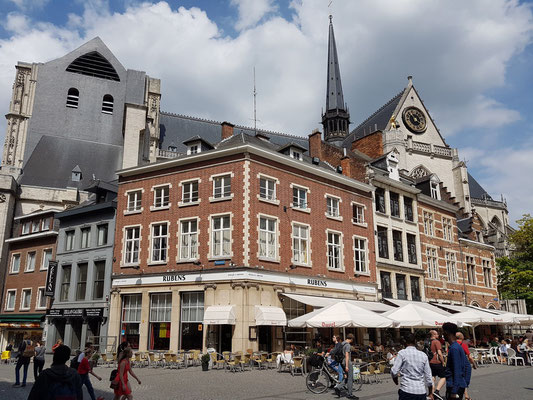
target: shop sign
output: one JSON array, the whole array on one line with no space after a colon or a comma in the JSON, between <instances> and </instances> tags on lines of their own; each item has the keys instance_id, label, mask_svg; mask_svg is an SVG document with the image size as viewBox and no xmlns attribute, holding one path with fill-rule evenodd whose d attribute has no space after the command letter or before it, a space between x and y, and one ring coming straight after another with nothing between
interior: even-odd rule
<instances>
[{"instance_id":1,"label":"shop sign","mask_svg":"<svg viewBox=\"0 0 533 400\"><path fill-rule=\"evenodd\" d=\"M83 314L84 309L80 308L76 309L63 309L63 313L64 317L83 317L84 312Z\"/></svg>"},{"instance_id":2,"label":"shop sign","mask_svg":"<svg viewBox=\"0 0 533 400\"><path fill-rule=\"evenodd\" d=\"M44 295L48 297L53 297L55 289L57 273L58 266L58 262L56 261L49 261L48 266Z\"/></svg>"},{"instance_id":3,"label":"shop sign","mask_svg":"<svg viewBox=\"0 0 533 400\"><path fill-rule=\"evenodd\" d=\"M49 309L46 311L46 315L48 316L55 317L59 316L63 316L63 309Z\"/></svg>"},{"instance_id":4,"label":"shop sign","mask_svg":"<svg viewBox=\"0 0 533 400\"><path fill-rule=\"evenodd\" d=\"M165 282L179 282L184 281L186 280L186 276L182 274L175 274L171 275L165 275L162 277L162 281Z\"/></svg>"},{"instance_id":5,"label":"shop sign","mask_svg":"<svg viewBox=\"0 0 533 400\"><path fill-rule=\"evenodd\" d=\"M103 308L87 308L83 311L85 311L85 316L88 317L102 317L103 315Z\"/></svg>"},{"instance_id":6,"label":"shop sign","mask_svg":"<svg viewBox=\"0 0 533 400\"><path fill-rule=\"evenodd\" d=\"M308 285L323 287L327 287L327 281L323 280L313 279L309 279L308 277L307 282Z\"/></svg>"}]
</instances>

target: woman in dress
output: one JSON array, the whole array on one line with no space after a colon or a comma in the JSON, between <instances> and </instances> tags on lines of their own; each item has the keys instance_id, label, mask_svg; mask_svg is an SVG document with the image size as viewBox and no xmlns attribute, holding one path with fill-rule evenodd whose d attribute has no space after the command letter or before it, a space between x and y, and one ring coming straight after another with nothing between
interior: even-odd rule
<instances>
[{"instance_id":1,"label":"woman in dress","mask_svg":"<svg viewBox=\"0 0 533 400\"><path fill-rule=\"evenodd\" d=\"M58 339L54 345L52 347L52 352L55 352L56 349L63 344L62 340L60 339Z\"/></svg>"},{"instance_id":2,"label":"woman in dress","mask_svg":"<svg viewBox=\"0 0 533 400\"><path fill-rule=\"evenodd\" d=\"M132 356L132 349L129 347L123 350L118 361L119 364L118 371L115 381L118 381L118 387L114 391L115 396L113 400L120 400L122 399L133 400L132 392L130 384L128 381L128 373L134 378L135 378L140 386L141 382L135 374L131 369L130 364L130 359Z\"/></svg>"}]
</instances>

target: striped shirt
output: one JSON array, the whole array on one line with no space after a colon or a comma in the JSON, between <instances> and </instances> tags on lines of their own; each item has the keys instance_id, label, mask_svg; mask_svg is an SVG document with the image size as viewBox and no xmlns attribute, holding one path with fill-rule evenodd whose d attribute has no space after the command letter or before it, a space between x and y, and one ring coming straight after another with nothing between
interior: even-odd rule
<instances>
[{"instance_id":1,"label":"striped shirt","mask_svg":"<svg viewBox=\"0 0 533 400\"><path fill-rule=\"evenodd\" d=\"M433 385L431 371L428 358L426 354L418 350L413 346L409 346L405 349L399 351L391 371L392 378L394 378L401 374L400 385L400 389L404 392L411 394L427 394L426 388Z\"/></svg>"}]
</instances>

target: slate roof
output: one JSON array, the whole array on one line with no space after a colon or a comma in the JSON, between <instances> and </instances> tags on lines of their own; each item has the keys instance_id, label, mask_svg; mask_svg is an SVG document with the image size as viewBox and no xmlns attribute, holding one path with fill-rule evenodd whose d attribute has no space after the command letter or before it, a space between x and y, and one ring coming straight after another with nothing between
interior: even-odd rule
<instances>
[{"instance_id":1,"label":"slate roof","mask_svg":"<svg viewBox=\"0 0 533 400\"><path fill-rule=\"evenodd\" d=\"M471 217L467 218L457 220L457 226L460 232L460 233L464 234L468 233L472 231L472 225L473 221Z\"/></svg>"},{"instance_id":2,"label":"slate roof","mask_svg":"<svg viewBox=\"0 0 533 400\"><path fill-rule=\"evenodd\" d=\"M478 183L470 173L468 173L468 180L469 184L470 196L471 198L482 199L492 200L491 196L490 196L484 188Z\"/></svg>"},{"instance_id":3,"label":"slate roof","mask_svg":"<svg viewBox=\"0 0 533 400\"><path fill-rule=\"evenodd\" d=\"M49 136L42 136L27 162L19 179L19 184L45 187L58 188L77 187L82 190L90 185L93 177L109 182L118 179L115 173L122 165L122 146L117 146L61 137ZM80 182L71 182L71 172L77 165L83 174Z\"/></svg>"}]
</instances>

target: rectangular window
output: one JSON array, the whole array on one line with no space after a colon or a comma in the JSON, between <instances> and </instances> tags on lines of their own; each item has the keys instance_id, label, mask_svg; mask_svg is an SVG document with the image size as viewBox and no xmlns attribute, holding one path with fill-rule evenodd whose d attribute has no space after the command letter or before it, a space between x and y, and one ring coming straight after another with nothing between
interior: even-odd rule
<instances>
[{"instance_id":1,"label":"rectangular window","mask_svg":"<svg viewBox=\"0 0 533 400\"><path fill-rule=\"evenodd\" d=\"M259 257L262 257L275 260L277 257L277 223L276 219L269 218L265 217L259 217Z\"/></svg>"},{"instance_id":2,"label":"rectangular window","mask_svg":"<svg viewBox=\"0 0 533 400\"><path fill-rule=\"evenodd\" d=\"M399 195L399 194L393 192L389 192L390 202L391 216L398 217L399 219L400 215Z\"/></svg>"},{"instance_id":3,"label":"rectangular window","mask_svg":"<svg viewBox=\"0 0 533 400\"><path fill-rule=\"evenodd\" d=\"M128 342L133 349L139 349L140 328L142 304L142 294L136 294L134 295L125 295L121 298L123 299L121 321L121 342L124 341Z\"/></svg>"},{"instance_id":4,"label":"rectangular window","mask_svg":"<svg viewBox=\"0 0 533 400\"><path fill-rule=\"evenodd\" d=\"M293 261L298 264L309 265L309 227L303 225L293 224Z\"/></svg>"},{"instance_id":5,"label":"rectangular window","mask_svg":"<svg viewBox=\"0 0 533 400\"><path fill-rule=\"evenodd\" d=\"M453 239L453 229L452 220L448 218L443 218L443 237L445 240L452 241Z\"/></svg>"},{"instance_id":6,"label":"rectangular window","mask_svg":"<svg viewBox=\"0 0 533 400\"><path fill-rule=\"evenodd\" d=\"M199 153L199 149L198 145L191 145L189 148L189 154L195 154Z\"/></svg>"},{"instance_id":7,"label":"rectangular window","mask_svg":"<svg viewBox=\"0 0 533 400\"><path fill-rule=\"evenodd\" d=\"M387 228L378 226L377 228L378 244L378 251L379 257L384 258L389 258L388 243L388 235Z\"/></svg>"},{"instance_id":8,"label":"rectangular window","mask_svg":"<svg viewBox=\"0 0 533 400\"><path fill-rule=\"evenodd\" d=\"M392 298L391 274L388 272L380 272L381 289L383 298Z\"/></svg>"},{"instance_id":9,"label":"rectangular window","mask_svg":"<svg viewBox=\"0 0 533 400\"><path fill-rule=\"evenodd\" d=\"M224 175L226 176L221 176L213 178L213 198L223 198L231 196L231 175Z\"/></svg>"},{"instance_id":10,"label":"rectangular window","mask_svg":"<svg viewBox=\"0 0 533 400\"><path fill-rule=\"evenodd\" d=\"M303 188L295 187L293 189L293 207L296 208L303 209L307 209L307 190Z\"/></svg>"},{"instance_id":11,"label":"rectangular window","mask_svg":"<svg viewBox=\"0 0 533 400\"><path fill-rule=\"evenodd\" d=\"M140 237L140 227L129 227L131 228L126 228L125 233L125 256L124 263L127 264L138 263L139 259Z\"/></svg>"},{"instance_id":12,"label":"rectangular window","mask_svg":"<svg viewBox=\"0 0 533 400\"><path fill-rule=\"evenodd\" d=\"M358 224L362 224L365 222L364 213L364 206L356 204L352 204L353 212L353 222Z\"/></svg>"},{"instance_id":13,"label":"rectangular window","mask_svg":"<svg viewBox=\"0 0 533 400\"><path fill-rule=\"evenodd\" d=\"M14 254L12 255L11 266L11 273L18 273L20 270L20 254Z\"/></svg>"},{"instance_id":14,"label":"rectangular window","mask_svg":"<svg viewBox=\"0 0 533 400\"><path fill-rule=\"evenodd\" d=\"M140 190L136 190L138 191L129 192L128 195L127 211L130 212L141 211L142 205L142 191Z\"/></svg>"},{"instance_id":15,"label":"rectangular window","mask_svg":"<svg viewBox=\"0 0 533 400\"><path fill-rule=\"evenodd\" d=\"M73 250L74 246L74 242L75 232L74 230L70 231L65 232L65 251L69 251Z\"/></svg>"},{"instance_id":16,"label":"rectangular window","mask_svg":"<svg viewBox=\"0 0 533 400\"><path fill-rule=\"evenodd\" d=\"M383 188L376 188L375 193L376 211L380 212L385 214L386 212L385 196L385 192Z\"/></svg>"},{"instance_id":17,"label":"rectangular window","mask_svg":"<svg viewBox=\"0 0 533 400\"><path fill-rule=\"evenodd\" d=\"M409 263L413 264L417 264L416 242L416 236L411 234L406 234L407 240L408 259Z\"/></svg>"},{"instance_id":18,"label":"rectangular window","mask_svg":"<svg viewBox=\"0 0 533 400\"><path fill-rule=\"evenodd\" d=\"M339 233L329 232L327 234L328 265L328 269L341 270L342 268L342 251L341 236Z\"/></svg>"},{"instance_id":19,"label":"rectangular window","mask_svg":"<svg viewBox=\"0 0 533 400\"><path fill-rule=\"evenodd\" d=\"M158 208L167 207L169 206L169 187L168 185L166 186L162 186L154 188L154 208Z\"/></svg>"},{"instance_id":20,"label":"rectangular window","mask_svg":"<svg viewBox=\"0 0 533 400\"><path fill-rule=\"evenodd\" d=\"M46 309L47 307L47 298L44 293L45 288L43 287L39 287L41 288L38 288L37 300L37 304L36 308L39 309Z\"/></svg>"},{"instance_id":21,"label":"rectangular window","mask_svg":"<svg viewBox=\"0 0 533 400\"><path fill-rule=\"evenodd\" d=\"M410 277L411 289L411 300L416 301L421 301L420 290L420 281L419 277L412 277L414 276Z\"/></svg>"},{"instance_id":22,"label":"rectangular window","mask_svg":"<svg viewBox=\"0 0 533 400\"><path fill-rule=\"evenodd\" d=\"M24 222L22 226L22 234L28 234L30 233L31 223L29 222Z\"/></svg>"},{"instance_id":23,"label":"rectangular window","mask_svg":"<svg viewBox=\"0 0 533 400\"><path fill-rule=\"evenodd\" d=\"M276 200L276 194L275 190L276 182L275 180L262 177L260 179L260 198L268 200Z\"/></svg>"},{"instance_id":24,"label":"rectangular window","mask_svg":"<svg viewBox=\"0 0 533 400\"><path fill-rule=\"evenodd\" d=\"M181 299L181 318L180 320L181 344L180 348L186 350L202 348L202 328L204 312L204 292L182 292Z\"/></svg>"},{"instance_id":25,"label":"rectangular window","mask_svg":"<svg viewBox=\"0 0 533 400\"><path fill-rule=\"evenodd\" d=\"M15 309L16 294L16 290L7 290L6 295L5 311L6 310L11 311Z\"/></svg>"},{"instance_id":26,"label":"rectangular window","mask_svg":"<svg viewBox=\"0 0 533 400\"><path fill-rule=\"evenodd\" d=\"M491 264L490 260L482 260L483 268L484 282L486 287L491 288L493 287L492 283L491 270Z\"/></svg>"},{"instance_id":27,"label":"rectangular window","mask_svg":"<svg viewBox=\"0 0 533 400\"><path fill-rule=\"evenodd\" d=\"M226 257L231 255L231 226L230 215L223 216L217 216L212 218L212 247L211 249L213 257Z\"/></svg>"},{"instance_id":28,"label":"rectangular window","mask_svg":"<svg viewBox=\"0 0 533 400\"><path fill-rule=\"evenodd\" d=\"M406 276L401 274L396 274L397 297L397 299L403 300L407 300L406 280Z\"/></svg>"},{"instance_id":29,"label":"rectangular window","mask_svg":"<svg viewBox=\"0 0 533 400\"><path fill-rule=\"evenodd\" d=\"M166 350L170 349L171 315L172 305L172 293L158 293L150 295L150 313L149 336L149 350Z\"/></svg>"},{"instance_id":30,"label":"rectangular window","mask_svg":"<svg viewBox=\"0 0 533 400\"><path fill-rule=\"evenodd\" d=\"M431 197L435 199L440 199L439 188L439 184L436 182L431 181L430 183L431 193Z\"/></svg>"},{"instance_id":31,"label":"rectangular window","mask_svg":"<svg viewBox=\"0 0 533 400\"><path fill-rule=\"evenodd\" d=\"M94 264L94 279L93 296L93 300L103 299L104 294L105 274L105 261L95 261Z\"/></svg>"},{"instance_id":32,"label":"rectangular window","mask_svg":"<svg viewBox=\"0 0 533 400\"><path fill-rule=\"evenodd\" d=\"M404 209L405 219L412 222L414 221L413 204L413 199L409 197L404 196Z\"/></svg>"},{"instance_id":33,"label":"rectangular window","mask_svg":"<svg viewBox=\"0 0 533 400\"><path fill-rule=\"evenodd\" d=\"M198 224L196 219L192 219L194 220L181 221L180 226L180 260L194 260L198 258Z\"/></svg>"},{"instance_id":34,"label":"rectangular window","mask_svg":"<svg viewBox=\"0 0 533 400\"><path fill-rule=\"evenodd\" d=\"M45 249L43 252L43 254L41 266L41 270L47 270L49 262L52 260L52 256L53 252L52 249Z\"/></svg>"},{"instance_id":35,"label":"rectangular window","mask_svg":"<svg viewBox=\"0 0 533 400\"><path fill-rule=\"evenodd\" d=\"M467 273L467 278L468 284L475 285L476 285L476 267L474 257L470 256L465 256L465 260Z\"/></svg>"},{"instance_id":36,"label":"rectangular window","mask_svg":"<svg viewBox=\"0 0 533 400\"><path fill-rule=\"evenodd\" d=\"M40 231L41 220L34 220L33 222L32 220L32 225L31 230L32 228L32 233L36 233Z\"/></svg>"},{"instance_id":37,"label":"rectangular window","mask_svg":"<svg viewBox=\"0 0 533 400\"><path fill-rule=\"evenodd\" d=\"M44 231L48 231L50 228L51 218L44 218L42 221L42 230Z\"/></svg>"},{"instance_id":38,"label":"rectangular window","mask_svg":"<svg viewBox=\"0 0 533 400\"><path fill-rule=\"evenodd\" d=\"M26 272L32 272L35 270L36 252L28 252L27 257L25 271Z\"/></svg>"},{"instance_id":39,"label":"rectangular window","mask_svg":"<svg viewBox=\"0 0 533 400\"><path fill-rule=\"evenodd\" d=\"M166 261L167 257L168 239L168 223L163 223L161 224L156 224L152 225L152 253L151 262L157 262Z\"/></svg>"},{"instance_id":40,"label":"rectangular window","mask_svg":"<svg viewBox=\"0 0 533 400\"><path fill-rule=\"evenodd\" d=\"M455 254L450 252L446 252L445 257L446 261L447 273L447 277L449 282L457 282L458 279L456 265L456 261Z\"/></svg>"},{"instance_id":41,"label":"rectangular window","mask_svg":"<svg viewBox=\"0 0 533 400\"><path fill-rule=\"evenodd\" d=\"M108 224L97 225L97 244L98 246L102 246L107 245L108 239Z\"/></svg>"},{"instance_id":42,"label":"rectangular window","mask_svg":"<svg viewBox=\"0 0 533 400\"><path fill-rule=\"evenodd\" d=\"M392 235L393 233L393 239L394 259L397 261L403 261L403 249L402 236L402 232L400 231L393 230Z\"/></svg>"},{"instance_id":43,"label":"rectangular window","mask_svg":"<svg viewBox=\"0 0 533 400\"><path fill-rule=\"evenodd\" d=\"M428 212L423 211L424 223L424 233L429 236L433 236L434 235L433 214Z\"/></svg>"},{"instance_id":44,"label":"rectangular window","mask_svg":"<svg viewBox=\"0 0 533 400\"><path fill-rule=\"evenodd\" d=\"M198 189L199 185L198 181L192 181L190 182L186 182L182 184L182 202L185 203L190 203L197 202L199 198Z\"/></svg>"},{"instance_id":45,"label":"rectangular window","mask_svg":"<svg viewBox=\"0 0 533 400\"><path fill-rule=\"evenodd\" d=\"M366 249L367 251L366 239L354 238L354 249L355 269L355 273L368 273L367 262L367 256Z\"/></svg>"},{"instance_id":46,"label":"rectangular window","mask_svg":"<svg viewBox=\"0 0 533 400\"><path fill-rule=\"evenodd\" d=\"M78 274L77 279L76 296L76 300L80 301L81 300L85 300L86 293L87 279L87 274L88 266L87 262L82 264L78 264Z\"/></svg>"},{"instance_id":47,"label":"rectangular window","mask_svg":"<svg viewBox=\"0 0 533 400\"><path fill-rule=\"evenodd\" d=\"M31 298L32 290L30 289L23 289L21 293L21 302L20 309L22 310L26 310L30 309L31 305Z\"/></svg>"},{"instance_id":48,"label":"rectangular window","mask_svg":"<svg viewBox=\"0 0 533 400\"><path fill-rule=\"evenodd\" d=\"M427 247L426 249L427 265L428 278L433 279L438 280L439 278L438 264L437 253L436 249Z\"/></svg>"},{"instance_id":49,"label":"rectangular window","mask_svg":"<svg viewBox=\"0 0 533 400\"><path fill-rule=\"evenodd\" d=\"M340 213L339 212L339 198L329 197L330 196L326 197L327 207L327 216L332 217L339 217Z\"/></svg>"},{"instance_id":50,"label":"rectangular window","mask_svg":"<svg viewBox=\"0 0 533 400\"><path fill-rule=\"evenodd\" d=\"M80 248L84 249L85 248L89 248L90 246L90 235L91 229L90 227L86 227L81 229L81 243Z\"/></svg>"}]
</instances>

